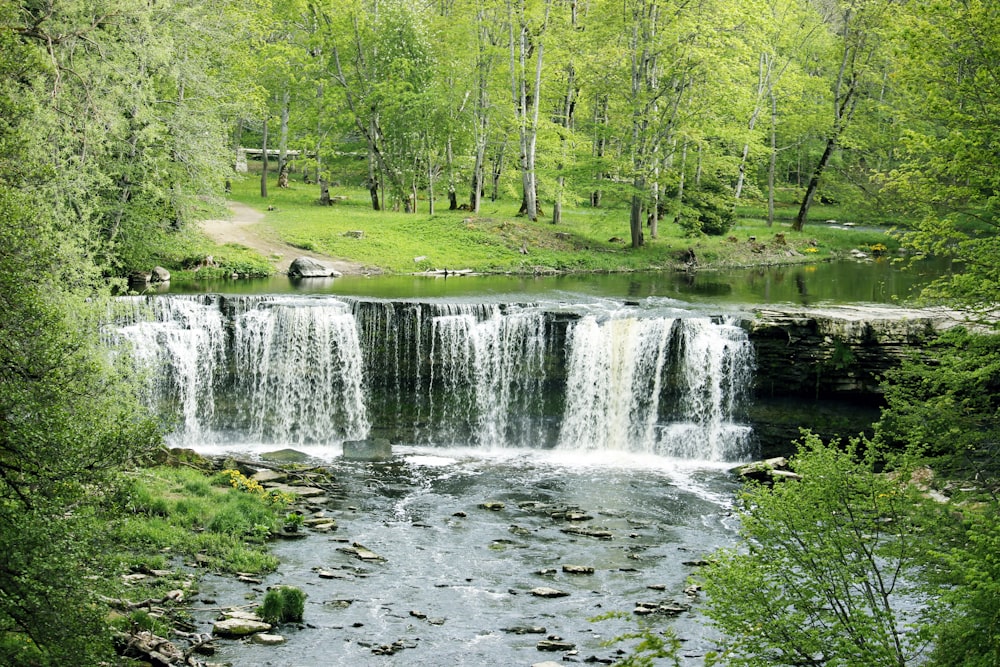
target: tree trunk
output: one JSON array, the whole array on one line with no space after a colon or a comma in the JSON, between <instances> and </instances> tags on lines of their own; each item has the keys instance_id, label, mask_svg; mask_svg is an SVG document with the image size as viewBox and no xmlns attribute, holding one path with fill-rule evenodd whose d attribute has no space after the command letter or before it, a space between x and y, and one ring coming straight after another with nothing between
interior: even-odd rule
<instances>
[{"instance_id":1,"label":"tree trunk","mask_svg":"<svg viewBox=\"0 0 1000 667\"><path fill-rule=\"evenodd\" d=\"M806 192L792 227L793 231L802 231L806 220L821 177L837 144L837 140L836 136L831 136L827 141L826 147L816 168L813 173L807 186Z\"/></svg>"},{"instance_id":2,"label":"tree trunk","mask_svg":"<svg viewBox=\"0 0 1000 667\"><path fill-rule=\"evenodd\" d=\"M287 88L283 91L280 123L279 142L279 180L282 173L285 173L286 182L284 186L279 185L279 187L287 187L287 171L288 167L287 154L287 145L289 126L290 102L290 92Z\"/></svg>"},{"instance_id":3,"label":"tree trunk","mask_svg":"<svg viewBox=\"0 0 1000 667\"><path fill-rule=\"evenodd\" d=\"M777 108L776 97L772 88L769 92L770 96L771 108L770 149L768 176L768 206L767 223L768 227L773 227L775 211L775 176L777 157Z\"/></svg>"},{"instance_id":4,"label":"tree trunk","mask_svg":"<svg viewBox=\"0 0 1000 667\"><path fill-rule=\"evenodd\" d=\"M605 155L607 140L606 134L609 121L608 114L608 99L607 95L602 95L598 100L595 106L594 119L595 134L592 152L599 164ZM590 202L592 207L597 208L601 206L602 192L599 187L593 190L590 195ZM603 172L598 170L594 177L599 183L604 177Z\"/></svg>"},{"instance_id":5,"label":"tree trunk","mask_svg":"<svg viewBox=\"0 0 1000 667\"><path fill-rule=\"evenodd\" d=\"M562 194L565 182L565 178L561 176L558 179L556 196L553 205L553 212L551 222L554 226L561 223L562 199Z\"/></svg>"},{"instance_id":6,"label":"tree trunk","mask_svg":"<svg viewBox=\"0 0 1000 667\"><path fill-rule=\"evenodd\" d=\"M658 182L655 181L651 187L651 197L650 210L648 216L650 234L650 238L654 240L658 238L658 223L660 215L660 190ZM658 167L653 173L658 177Z\"/></svg>"},{"instance_id":7,"label":"tree trunk","mask_svg":"<svg viewBox=\"0 0 1000 667\"><path fill-rule=\"evenodd\" d=\"M268 118L264 119L262 134L262 170L260 184L260 193L262 198L267 198L268 194L267 190L268 166Z\"/></svg>"},{"instance_id":8,"label":"tree trunk","mask_svg":"<svg viewBox=\"0 0 1000 667\"><path fill-rule=\"evenodd\" d=\"M644 245L643 230L643 206L642 197L637 193L632 195L630 214L630 225L631 247L637 249ZM641 191L645 186L644 182L640 179L636 179L634 185L637 191Z\"/></svg>"},{"instance_id":9,"label":"tree trunk","mask_svg":"<svg viewBox=\"0 0 1000 667\"><path fill-rule=\"evenodd\" d=\"M505 153L505 144L501 144L494 155L492 162L492 168L491 179L492 183L491 196L491 201L497 201L499 198L499 185L503 170L503 165Z\"/></svg>"}]
</instances>

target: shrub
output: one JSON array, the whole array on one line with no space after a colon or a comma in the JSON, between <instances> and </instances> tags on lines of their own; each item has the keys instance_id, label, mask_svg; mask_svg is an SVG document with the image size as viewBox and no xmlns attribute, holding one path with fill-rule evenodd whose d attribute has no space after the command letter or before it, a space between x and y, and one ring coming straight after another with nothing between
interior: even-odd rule
<instances>
[{"instance_id":1,"label":"shrub","mask_svg":"<svg viewBox=\"0 0 1000 667\"><path fill-rule=\"evenodd\" d=\"M266 622L274 624L290 622L301 622L303 619L306 594L298 588L287 586L279 586L268 591L262 604L258 610L259 616Z\"/></svg>"}]
</instances>

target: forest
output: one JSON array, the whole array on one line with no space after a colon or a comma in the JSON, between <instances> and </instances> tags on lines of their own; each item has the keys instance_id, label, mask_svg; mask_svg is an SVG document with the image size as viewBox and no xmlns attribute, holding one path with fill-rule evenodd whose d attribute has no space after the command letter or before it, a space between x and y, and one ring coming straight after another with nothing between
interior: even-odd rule
<instances>
[{"instance_id":1,"label":"forest","mask_svg":"<svg viewBox=\"0 0 1000 667\"><path fill-rule=\"evenodd\" d=\"M842 449L804 437L801 466L831 484L750 490L745 525L751 555L728 553L709 571L705 589L723 601L710 615L733 640L719 664L1000 665L996 456L1000 358L990 319L1000 291L1000 153L1000 6L987 0L168 0L25 0L0 3L0 387L0 660L6 664L97 664L114 653L103 604L83 575L105 572L121 534L105 529L134 503L122 474L161 443L162 434L136 398L137 376L106 351L100 324L124 278L186 241L201 220L224 211L227 184L237 177L239 148L262 150L261 195L266 195L268 172L310 184L320 201L341 187L365 188L374 210L479 209L486 198L518 198L523 217L561 224L565 205L621 209L621 234L635 250L659 236L660 225L679 224L690 236L727 234L737 202L753 202L774 219L776 198L793 196L792 231L808 228L811 208L822 200L894 223L903 243L916 254L955 258L963 268L928 289L927 297L967 309L970 323L887 380L885 411L873 438ZM872 607L839 606L843 596L889 562L912 574L935 611L902 633L874 587L863 589ZM796 598L778 612L750 593L782 591L781 576L759 557L769 546L792 554L802 585L825 591L824 572L842 573L813 617ZM880 473L888 466L905 475L927 462L958 483L954 506L934 507ZM821 553L793 550L817 523L803 504L841 517L846 508L886 520L837 526L836 539ZM864 540L884 525L907 528L874 547ZM926 536L915 549L905 535Z\"/></svg>"}]
</instances>

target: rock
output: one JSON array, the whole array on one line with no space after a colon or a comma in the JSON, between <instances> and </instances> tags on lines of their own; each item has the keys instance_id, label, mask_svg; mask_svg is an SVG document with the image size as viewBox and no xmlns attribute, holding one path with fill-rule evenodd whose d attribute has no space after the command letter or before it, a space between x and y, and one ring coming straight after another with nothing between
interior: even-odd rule
<instances>
[{"instance_id":1,"label":"rock","mask_svg":"<svg viewBox=\"0 0 1000 667\"><path fill-rule=\"evenodd\" d=\"M327 520L322 523L314 524L308 527L315 532L331 532L337 530L338 526L334 520Z\"/></svg>"},{"instance_id":2,"label":"rock","mask_svg":"<svg viewBox=\"0 0 1000 667\"><path fill-rule=\"evenodd\" d=\"M587 575L594 574L596 568L588 566L567 564L562 566L562 571L571 574L582 574Z\"/></svg>"},{"instance_id":3,"label":"rock","mask_svg":"<svg viewBox=\"0 0 1000 667\"><path fill-rule=\"evenodd\" d=\"M565 597L571 595L567 592L548 587L537 587L530 590L530 594L538 597L549 598Z\"/></svg>"},{"instance_id":4,"label":"rock","mask_svg":"<svg viewBox=\"0 0 1000 667\"><path fill-rule=\"evenodd\" d=\"M735 468L732 472L743 479L770 485L778 481L785 481L795 479L800 479L800 476L788 469L789 463L785 457L777 457L753 462Z\"/></svg>"},{"instance_id":5,"label":"rock","mask_svg":"<svg viewBox=\"0 0 1000 667\"><path fill-rule=\"evenodd\" d=\"M561 529L561 532L569 534L580 535L603 540L609 540L613 539L613 533L607 530L598 528L590 528L578 526L572 526Z\"/></svg>"},{"instance_id":6,"label":"rock","mask_svg":"<svg viewBox=\"0 0 1000 667\"><path fill-rule=\"evenodd\" d=\"M310 457L306 454L293 449L286 449L288 448L261 454L261 460L277 463L302 463L308 461Z\"/></svg>"},{"instance_id":7,"label":"rock","mask_svg":"<svg viewBox=\"0 0 1000 667\"><path fill-rule=\"evenodd\" d=\"M227 637L243 637L270 630L273 626L263 621L239 618L228 618L223 620L215 622L213 626L213 633L220 636Z\"/></svg>"},{"instance_id":8,"label":"rock","mask_svg":"<svg viewBox=\"0 0 1000 667\"><path fill-rule=\"evenodd\" d=\"M338 551L351 555L363 561L383 561L383 558L360 544L355 542L351 547L344 547L338 548Z\"/></svg>"},{"instance_id":9,"label":"rock","mask_svg":"<svg viewBox=\"0 0 1000 667\"><path fill-rule=\"evenodd\" d=\"M288 475L283 472L265 469L252 474L251 479L255 480L263 485L267 484L284 482L288 479Z\"/></svg>"},{"instance_id":10,"label":"rock","mask_svg":"<svg viewBox=\"0 0 1000 667\"><path fill-rule=\"evenodd\" d=\"M296 496L300 498L317 498L323 496L326 492L322 489L316 487L292 485L280 484L269 484L267 489Z\"/></svg>"},{"instance_id":11,"label":"rock","mask_svg":"<svg viewBox=\"0 0 1000 667\"><path fill-rule=\"evenodd\" d=\"M149 281L154 283L161 282L169 282L171 279L171 274L165 267L157 266L151 270Z\"/></svg>"},{"instance_id":12,"label":"rock","mask_svg":"<svg viewBox=\"0 0 1000 667\"><path fill-rule=\"evenodd\" d=\"M545 634L547 630L542 626L513 626L500 629L504 632L517 635L534 634Z\"/></svg>"},{"instance_id":13,"label":"rock","mask_svg":"<svg viewBox=\"0 0 1000 667\"><path fill-rule=\"evenodd\" d=\"M500 511L506 508L504 502L494 501L487 501L479 504L479 508L488 510L493 511Z\"/></svg>"},{"instance_id":14,"label":"rock","mask_svg":"<svg viewBox=\"0 0 1000 667\"><path fill-rule=\"evenodd\" d=\"M549 640L548 639L539 641L536 645L537 650L542 651L570 651L575 649L575 644L569 642L558 640Z\"/></svg>"},{"instance_id":15,"label":"rock","mask_svg":"<svg viewBox=\"0 0 1000 667\"><path fill-rule=\"evenodd\" d=\"M669 616L676 616L691 609L691 605L686 603L681 603L671 600L663 602L637 602L633 613L638 615L661 614Z\"/></svg>"},{"instance_id":16,"label":"rock","mask_svg":"<svg viewBox=\"0 0 1000 667\"><path fill-rule=\"evenodd\" d=\"M363 440L345 441L343 444L343 457L345 460L374 462L375 461L386 461L392 459L392 448L389 440L382 438L372 438Z\"/></svg>"},{"instance_id":17,"label":"rock","mask_svg":"<svg viewBox=\"0 0 1000 667\"><path fill-rule=\"evenodd\" d=\"M288 272L289 277L294 278L318 278L341 277L341 273L324 265L316 260L308 257L301 256L294 259L289 267Z\"/></svg>"},{"instance_id":18,"label":"rock","mask_svg":"<svg viewBox=\"0 0 1000 667\"><path fill-rule=\"evenodd\" d=\"M272 646L283 644L286 642L285 638L281 635L265 633L257 633L252 636L251 643L263 645Z\"/></svg>"}]
</instances>

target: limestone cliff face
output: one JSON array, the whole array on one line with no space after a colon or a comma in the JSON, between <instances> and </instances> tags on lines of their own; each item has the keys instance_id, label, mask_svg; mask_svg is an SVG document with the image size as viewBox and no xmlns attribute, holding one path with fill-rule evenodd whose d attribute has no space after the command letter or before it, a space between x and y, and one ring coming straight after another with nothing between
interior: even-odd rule
<instances>
[{"instance_id":1,"label":"limestone cliff face","mask_svg":"<svg viewBox=\"0 0 1000 667\"><path fill-rule=\"evenodd\" d=\"M962 322L953 311L870 306L847 306L812 309L774 307L755 311L742 322L756 351L757 371L750 417L764 454L786 452L790 441L798 436L799 426L808 427L826 437L845 437L869 430L872 421L878 418L882 399L880 385L884 372L899 365L907 356L923 354L927 343L944 330Z\"/></svg>"}]
</instances>

